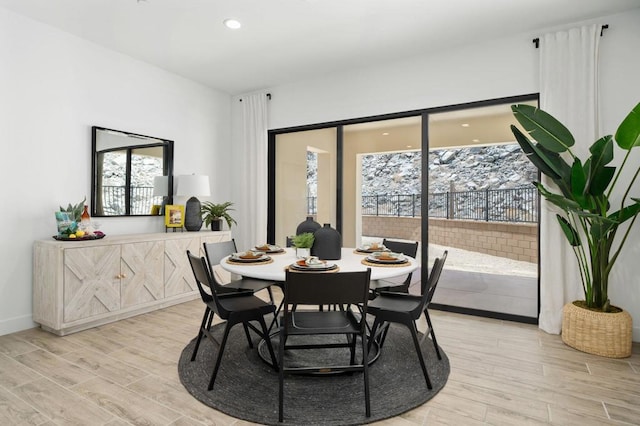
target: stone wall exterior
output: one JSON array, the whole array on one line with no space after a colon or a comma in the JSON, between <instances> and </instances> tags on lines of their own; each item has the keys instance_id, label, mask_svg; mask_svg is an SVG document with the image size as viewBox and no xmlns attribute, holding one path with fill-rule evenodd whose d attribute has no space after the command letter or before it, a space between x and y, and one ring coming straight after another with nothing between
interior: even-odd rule
<instances>
[{"instance_id":1,"label":"stone wall exterior","mask_svg":"<svg viewBox=\"0 0 640 426\"><path fill-rule=\"evenodd\" d=\"M538 224L525 223L489 222L430 218L429 223L430 243L463 249L516 260L538 263ZM362 216L362 235L377 237L384 237L421 241L421 218L378 216Z\"/></svg>"}]
</instances>

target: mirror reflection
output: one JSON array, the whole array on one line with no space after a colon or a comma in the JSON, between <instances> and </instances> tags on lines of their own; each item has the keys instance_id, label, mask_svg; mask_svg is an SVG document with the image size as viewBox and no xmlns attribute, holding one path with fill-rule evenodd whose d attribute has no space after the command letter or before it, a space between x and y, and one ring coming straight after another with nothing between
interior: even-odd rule
<instances>
[{"instance_id":1,"label":"mirror reflection","mask_svg":"<svg viewBox=\"0 0 640 426\"><path fill-rule=\"evenodd\" d=\"M93 126L92 131L92 188L91 207L92 215L97 217L112 216L133 216L156 215L161 214L161 206L171 201L172 194L173 141L116 130ZM163 186L157 183L164 182Z\"/></svg>"}]
</instances>

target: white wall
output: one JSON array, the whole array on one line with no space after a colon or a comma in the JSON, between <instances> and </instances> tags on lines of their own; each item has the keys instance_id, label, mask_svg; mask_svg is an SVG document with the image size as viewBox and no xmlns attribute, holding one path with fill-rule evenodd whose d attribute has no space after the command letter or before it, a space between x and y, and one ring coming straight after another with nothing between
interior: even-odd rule
<instances>
[{"instance_id":1,"label":"white wall","mask_svg":"<svg viewBox=\"0 0 640 426\"><path fill-rule=\"evenodd\" d=\"M538 52L533 45L532 38L559 27L484 43L471 43L463 47L437 52L410 60L377 67L327 75L314 79L270 88L270 129L274 129L462 103L539 92ZM620 121L640 99L640 80L637 75L640 64L637 48L640 44L640 9L620 15L609 16L593 21L610 25L601 42L601 100L603 133L613 133ZM640 258L640 226L636 227L613 277L610 294L612 302L630 311L635 320L634 340L640 341L640 264L632 260ZM234 139L239 133L239 109L232 102ZM250 240L250 236L235 236L237 238ZM635 193L640 195L640 183ZM239 204L239 215L244 214Z\"/></svg>"},{"instance_id":2,"label":"white wall","mask_svg":"<svg viewBox=\"0 0 640 426\"><path fill-rule=\"evenodd\" d=\"M34 240L51 238L57 231L53 212L62 204L77 203L90 194L91 126L95 125L175 140L174 174L202 173L211 176L212 199L229 199L230 191L227 185L215 184L224 180L231 167L223 150L230 138L230 96L206 87L15 14L0 7L0 138L2 149L0 176L3 185L2 198L4 214L0 247L0 335L31 327L32 249ZM114 218L99 220L106 235L164 231L162 218Z\"/></svg>"}]
</instances>

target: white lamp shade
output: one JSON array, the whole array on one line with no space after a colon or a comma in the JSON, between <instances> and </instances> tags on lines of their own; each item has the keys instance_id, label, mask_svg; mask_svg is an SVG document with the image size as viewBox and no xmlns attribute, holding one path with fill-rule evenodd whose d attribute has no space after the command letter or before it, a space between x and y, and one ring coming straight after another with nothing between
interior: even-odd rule
<instances>
[{"instance_id":1,"label":"white lamp shade","mask_svg":"<svg viewBox=\"0 0 640 426\"><path fill-rule=\"evenodd\" d=\"M204 175L181 175L177 177L177 181L176 196L210 196L210 190L209 177Z\"/></svg>"},{"instance_id":2,"label":"white lamp shade","mask_svg":"<svg viewBox=\"0 0 640 426\"><path fill-rule=\"evenodd\" d=\"M155 176L153 183L153 196L168 196L168 176Z\"/></svg>"}]
</instances>

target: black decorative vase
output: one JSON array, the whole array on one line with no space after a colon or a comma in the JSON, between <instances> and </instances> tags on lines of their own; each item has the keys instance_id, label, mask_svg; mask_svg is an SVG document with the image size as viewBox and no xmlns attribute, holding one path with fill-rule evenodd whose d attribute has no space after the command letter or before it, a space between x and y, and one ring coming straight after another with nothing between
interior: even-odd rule
<instances>
[{"instance_id":1,"label":"black decorative vase","mask_svg":"<svg viewBox=\"0 0 640 426\"><path fill-rule=\"evenodd\" d=\"M296 235L299 235L303 233L313 233L322 227L318 222L314 221L312 216L307 216L306 220L300 223L297 227L296 231Z\"/></svg>"},{"instance_id":2,"label":"black decorative vase","mask_svg":"<svg viewBox=\"0 0 640 426\"><path fill-rule=\"evenodd\" d=\"M314 243L311 249L311 255L324 260L339 260L341 257L341 236L339 232L328 224L323 224L325 225L314 232Z\"/></svg>"},{"instance_id":3,"label":"black decorative vase","mask_svg":"<svg viewBox=\"0 0 640 426\"><path fill-rule=\"evenodd\" d=\"M195 197L192 197L187 200L185 208L185 219L184 226L187 231L199 231L202 227L201 204L199 200Z\"/></svg>"}]
</instances>

